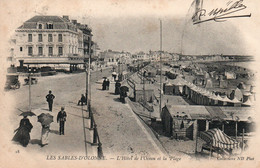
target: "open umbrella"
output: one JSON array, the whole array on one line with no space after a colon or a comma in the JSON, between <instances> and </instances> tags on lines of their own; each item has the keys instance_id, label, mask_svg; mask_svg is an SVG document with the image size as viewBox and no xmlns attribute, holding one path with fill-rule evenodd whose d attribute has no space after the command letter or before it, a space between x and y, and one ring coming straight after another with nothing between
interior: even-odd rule
<instances>
[{"instance_id":1,"label":"open umbrella","mask_svg":"<svg viewBox=\"0 0 260 168\"><path fill-rule=\"evenodd\" d=\"M47 113L43 113L39 115L38 118L38 122L42 123L42 125L48 125L53 122L53 116L48 113L46 114Z\"/></svg>"},{"instance_id":2,"label":"open umbrella","mask_svg":"<svg viewBox=\"0 0 260 168\"><path fill-rule=\"evenodd\" d=\"M28 112L23 112L18 116L36 116L35 113L34 113L30 111L26 111Z\"/></svg>"},{"instance_id":3,"label":"open umbrella","mask_svg":"<svg viewBox=\"0 0 260 168\"><path fill-rule=\"evenodd\" d=\"M117 75L117 73L116 72L112 72L112 75Z\"/></svg>"}]
</instances>

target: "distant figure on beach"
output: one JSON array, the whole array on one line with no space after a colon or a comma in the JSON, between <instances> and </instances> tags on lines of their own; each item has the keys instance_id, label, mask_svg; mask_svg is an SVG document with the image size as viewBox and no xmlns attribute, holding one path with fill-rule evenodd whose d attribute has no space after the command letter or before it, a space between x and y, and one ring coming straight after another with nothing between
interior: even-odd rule
<instances>
[{"instance_id":1,"label":"distant figure on beach","mask_svg":"<svg viewBox=\"0 0 260 168\"><path fill-rule=\"evenodd\" d=\"M52 111L53 101L53 100L55 97L52 93L52 91L50 90L48 95L46 95L46 100L48 103L49 107L49 111Z\"/></svg>"},{"instance_id":2,"label":"distant figure on beach","mask_svg":"<svg viewBox=\"0 0 260 168\"><path fill-rule=\"evenodd\" d=\"M83 104L86 104L86 98L83 93L81 96L81 98L78 102L78 105L82 104L80 105L83 106Z\"/></svg>"},{"instance_id":3,"label":"distant figure on beach","mask_svg":"<svg viewBox=\"0 0 260 168\"><path fill-rule=\"evenodd\" d=\"M59 131L60 135L64 135L64 130L66 119L67 116L65 111L63 110L66 108L62 107L61 106L61 111L58 113L57 118L57 124L59 121L59 127L60 125Z\"/></svg>"},{"instance_id":4,"label":"distant figure on beach","mask_svg":"<svg viewBox=\"0 0 260 168\"><path fill-rule=\"evenodd\" d=\"M13 138L12 140L18 142L24 146L25 147L27 146L30 140L30 134L31 130L33 127L28 118L27 119L27 115L26 117L25 115L23 119L21 119L19 128L18 128L13 132L17 132L16 133Z\"/></svg>"}]
</instances>

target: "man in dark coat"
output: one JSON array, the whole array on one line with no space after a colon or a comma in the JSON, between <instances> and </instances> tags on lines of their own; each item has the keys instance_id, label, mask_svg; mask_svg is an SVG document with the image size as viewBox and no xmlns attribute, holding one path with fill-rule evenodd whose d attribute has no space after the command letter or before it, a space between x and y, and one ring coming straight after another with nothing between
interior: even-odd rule
<instances>
[{"instance_id":1,"label":"man in dark coat","mask_svg":"<svg viewBox=\"0 0 260 168\"><path fill-rule=\"evenodd\" d=\"M60 125L59 131L60 135L64 135L64 129L66 118L67 116L65 110L64 112L64 107L61 107L61 111L58 113L57 118L57 124L59 121L59 127Z\"/></svg>"},{"instance_id":2,"label":"man in dark coat","mask_svg":"<svg viewBox=\"0 0 260 168\"><path fill-rule=\"evenodd\" d=\"M46 100L48 103L49 107L49 111L52 111L53 100L55 97L52 93L52 91L50 90L48 95L46 95Z\"/></svg>"},{"instance_id":3,"label":"man in dark coat","mask_svg":"<svg viewBox=\"0 0 260 168\"><path fill-rule=\"evenodd\" d=\"M102 85L102 90L106 90L106 79L104 79Z\"/></svg>"}]
</instances>

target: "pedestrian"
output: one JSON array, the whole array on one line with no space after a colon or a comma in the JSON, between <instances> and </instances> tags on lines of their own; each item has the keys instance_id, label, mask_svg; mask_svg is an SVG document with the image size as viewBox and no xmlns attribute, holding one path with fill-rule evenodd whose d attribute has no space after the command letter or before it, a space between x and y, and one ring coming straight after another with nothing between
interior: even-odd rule
<instances>
[{"instance_id":1,"label":"pedestrian","mask_svg":"<svg viewBox=\"0 0 260 168\"><path fill-rule=\"evenodd\" d=\"M121 94L120 93L120 91L121 83L117 80L115 84L115 95Z\"/></svg>"},{"instance_id":2,"label":"pedestrian","mask_svg":"<svg viewBox=\"0 0 260 168\"><path fill-rule=\"evenodd\" d=\"M81 96L81 98L78 102L78 105L82 104L80 105L83 106L83 104L86 104L86 98L83 93Z\"/></svg>"},{"instance_id":3,"label":"pedestrian","mask_svg":"<svg viewBox=\"0 0 260 168\"><path fill-rule=\"evenodd\" d=\"M52 91L50 90L48 95L46 95L46 100L48 103L49 107L49 111L52 111L53 101L53 100L55 97L52 93Z\"/></svg>"},{"instance_id":4,"label":"pedestrian","mask_svg":"<svg viewBox=\"0 0 260 168\"><path fill-rule=\"evenodd\" d=\"M102 85L102 90L106 90L106 79L104 79Z\"/></svg>"},{"instance_id":5,"label":"pedestrian","mask_svg":"<svg viewBox=\"0 0 260 168\"><path fill-rule=\"evenodd\" d=\"M66 108L62 107L61 106L61 111L58 113L57 118L57 124L59 121L59 127L60 125L59 131L60 135L64 135L64 130L66 118L67 116L65 111L63 110Z\"/></svg>"},{"instance_id":6,"label":"pedestrian","mask_svg":"<svg viewBox=\"0 0 260 168\"><path fill-rule=\"evenodd\" d=\"M106 84L106 90L109 90L110 83L109 79L107 79Z\"/></svg>"},{"instance_id":7,"label":"pedestrian","mask_svg":"<svg viewBox=\"0 0 260 168\"><path fill-rule=\"evenodd\" d=\"M49 136L50 128L50 124L46 124L42 123L42 127L41 140L41 147L43 147L47 145L48 145L49 141L48 136Z\"/></svg>"},{"instance_id":8,"label":"pedestrian","mask_svg":"<svg viewBox=\"0 0 260 168\"><path fill-rule=\"evenodd\" d=\"M22 118L20 122L19 128L18 128L13 132L17 132L16 133L14 136L12 140L18 142L24 146L25 147L27 146L30 140L30 134L31 130L33 127L28 118L26 117L28 116L24 116L23 120Z\"/></svg>"}]
</instances>

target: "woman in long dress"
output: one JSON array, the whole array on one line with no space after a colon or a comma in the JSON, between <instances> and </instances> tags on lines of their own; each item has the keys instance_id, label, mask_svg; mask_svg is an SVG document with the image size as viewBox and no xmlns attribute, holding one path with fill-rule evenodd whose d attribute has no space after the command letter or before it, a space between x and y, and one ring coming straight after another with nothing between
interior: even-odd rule
<instances>
[{"instance_id":1,"label":"woman in long dress","mask_svg":"<svg viewBox=\"0 0 260 168\"><path fill-rule=\"evenodd\" d=\"M27 119L27 115L26 117L25 115L23 119L21 119L19 128L18 128L13 132L17 132L16 133L13 138L12 140L18 142L24 146L25 147L27 146L30 140L30 134L31 130L33 127L28 118Z\"/></svg>"},{"instance_id":2,"label":"woman in long dress","mask_svg":"<svg viewBox=\"0 0 260 168\"><path fill-rule=\"evenodd\" d=\"M48 124L49 125L45 124L42 124L42 128L41 141L41 145L42 147L46 145L48 145L49 141L48 137L50 130L50 125Z\"/></svg>"}]
</instances>

